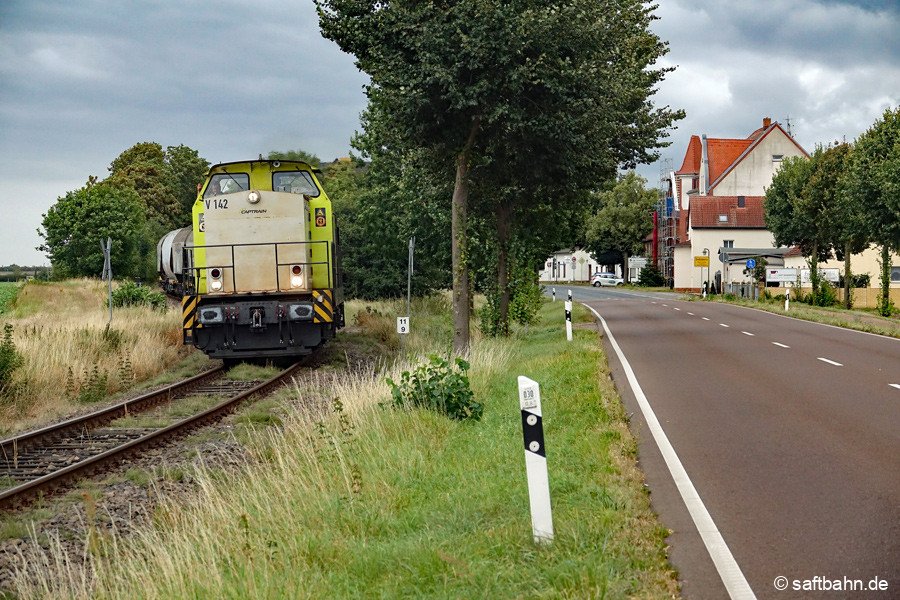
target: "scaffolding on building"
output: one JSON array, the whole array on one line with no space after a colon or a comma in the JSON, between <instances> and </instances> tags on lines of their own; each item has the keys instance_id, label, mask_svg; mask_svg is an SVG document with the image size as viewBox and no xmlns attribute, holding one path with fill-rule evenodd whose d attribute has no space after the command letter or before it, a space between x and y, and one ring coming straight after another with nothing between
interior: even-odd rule
<instances>
[{"instance_id":1,"label":"scaffolding on building","mask_svg":"<svg viewBox=\"0 0 900 600\"><path fill-rule=\"evenodd\" d=\"M674 199L675 192L674 183L673 158L665 158L660 160L660 171L655 229L656 233L655 248L656 266L664 278L666 285L670 288L674 286L674 248L676 243L677 221L679 208Z\"/></svg>"}]
</instances>

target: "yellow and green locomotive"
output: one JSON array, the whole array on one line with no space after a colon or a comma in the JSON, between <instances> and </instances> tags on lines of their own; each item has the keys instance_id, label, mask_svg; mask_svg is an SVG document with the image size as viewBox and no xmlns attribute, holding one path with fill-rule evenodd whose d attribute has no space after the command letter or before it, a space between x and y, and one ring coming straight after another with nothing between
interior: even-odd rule
<instances>
[{"instance_id":1,"label":"yellow and green locomotive","mask_svg":"<svg viewBox=\"0 0 900 600\"><path fill-rule=\"evenodd\" d=\"M315 176L318 171L302 161L259 160L225 163L211 167L194 203L191 233L170 232L158 245L160 276L162 285L183 292L184 343L194 345L212 357L226 360L291 358L309 353L336 334L336 330L344 325L343 292L339 237L330 201Z\"/></svg>"}]
</instances>

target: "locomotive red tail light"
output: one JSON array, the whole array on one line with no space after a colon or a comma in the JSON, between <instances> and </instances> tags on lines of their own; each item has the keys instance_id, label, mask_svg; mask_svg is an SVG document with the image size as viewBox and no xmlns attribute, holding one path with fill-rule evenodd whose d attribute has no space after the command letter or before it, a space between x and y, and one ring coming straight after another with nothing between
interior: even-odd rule
<instances>
[{"instance_id":1,"label":"locomotive red tail light","mask_svg":"<svg viewBox=\"0 0 900 600\"><path fill-rule=\"evenodd\" d=\"M304 284L303 269L301 265L292 265L291 268L290 284L292 288L298 288L303 287Z\"/></svg>"},{"instance_id":2,"label":"locomotive red tail light","mask_svg":"<svg viewBox=\"0 0 900 600\"><path fill-rule=\"evenodd\" d=\"M221 291L223 287L222 274L222 268L214 267L209 269L209 289L214 292Z\"/></svg>"}]
</instances>

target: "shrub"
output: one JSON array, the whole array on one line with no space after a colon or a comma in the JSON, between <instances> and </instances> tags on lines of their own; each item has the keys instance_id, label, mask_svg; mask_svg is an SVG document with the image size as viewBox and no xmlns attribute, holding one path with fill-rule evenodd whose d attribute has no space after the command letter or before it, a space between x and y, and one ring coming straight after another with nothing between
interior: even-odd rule
<instances>
[{"instance_id":1,"label":"shrub","mask_svg":"<svg viewBox=\"0 0 900 600\"><path fill-rule=\"evenodd\" d=\"M7 389L13 374L23 363L23 358L18 352L12 340L12 333L13 329L12 325L7 323L4 327L4 332L2 342L0 342L0 393Z\"/></svg>"},{"instance_id":2,"label":"shrub","mask_svg":"<svg viewBox=\"0 0 900 600\"><path fill-rule=\"evenodd\" d=\"M420 364L412 371L403 371L399 385L387 377L386 381L391 388L392 402L395 407L409 407L420 406L441 412L456 420L480 420L483 414L483 405L475 400L466 374L469 368L469 363L458 357L454 360L459 371L454 371L447 360L433 353L429 358L429 364Z\"/></svg>"},{"instance_id":3,"label":"shrub","mask_svg":"<svg viewBox=\"0 0 900 600\"><path fill-rule=\"evenodd\" d=\"M642 268L639 275L637 285L644 287L660 287L665 286L665 278L654 265L649 265Z\"/></svg>"},{"instance_id":4,"label":"shrub","mask_svg":"<svg viewBox=\"0 0 900 600\"><path fill-rule=\"evenodd\" d=\"M166 303L165 296L161 293L151 291L147 286L140 286L132 282L127 282L117 289L112 291L112 303L114 307L133 306L135 305L140 306L144 305L164 311L166 308Z\"/></svg>"}]
</instances>

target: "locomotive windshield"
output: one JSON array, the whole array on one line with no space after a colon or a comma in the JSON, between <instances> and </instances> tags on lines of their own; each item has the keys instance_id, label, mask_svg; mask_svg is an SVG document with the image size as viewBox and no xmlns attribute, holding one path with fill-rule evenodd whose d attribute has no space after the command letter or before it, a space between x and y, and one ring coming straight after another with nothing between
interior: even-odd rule
<instances>
[{"instance_id":1,"label":"locomotive windshield","mask_svg":"<svg viewBox=\"0 0 900 600\"><path fill-rule=\"evenodd\" d=\"M308 171L282 171L273 173L273 191L301 194L313 197L319 196L319 190Z\"/></svg>"},{"instance_id":2,"label":"locomotive windshield","mask_svg":"<svg viewBox=\"0 0 900 600\"><path fill-rule=\"evenodd\" d=\"M208 198L214 196L249 190L249 175L244 173L221 173L212 176L202 198Z\"/></svg>"}]
</instances>

